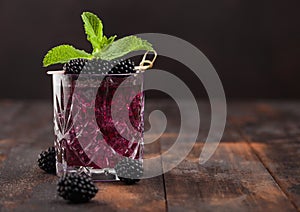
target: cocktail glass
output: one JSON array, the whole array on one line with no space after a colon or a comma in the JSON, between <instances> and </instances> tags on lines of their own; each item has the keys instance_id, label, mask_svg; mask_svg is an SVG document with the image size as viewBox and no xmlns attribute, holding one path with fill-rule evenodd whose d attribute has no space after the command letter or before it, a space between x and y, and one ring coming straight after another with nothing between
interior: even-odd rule
<instances>
[{"instance_id":1,"label":"cocktail glass","mask_svg":"<svg viewBox=\"0 0 300 212\"><path fill-rule=\"evenodd\" d=\"M143 150L143 141L144 123L143 116L144 110L143 73L121 74L80 74L78 75L58 73L53 74L54 129L55 135L56 161L57 176L61 176L68 172L83 172L91 176L94 180L113 181L118 179L114 168L118 162L127 157L138 160L142 160Z\"/></svg>"}]
</instances>

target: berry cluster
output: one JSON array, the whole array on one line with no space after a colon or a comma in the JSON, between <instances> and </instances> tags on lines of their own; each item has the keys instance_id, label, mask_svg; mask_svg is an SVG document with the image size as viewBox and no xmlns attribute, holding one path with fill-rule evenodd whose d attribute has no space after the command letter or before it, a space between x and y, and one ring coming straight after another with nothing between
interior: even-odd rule
<instances>
[{"instance_id":1,"label":"berry cluster","mask_svg":"<svg viewBox=\"0 0 300 212\"><path fill-rule=\"evenodd\" d=\"M74 203L80 203L87 202L95 196L98 191L98 189L93 183L91 178L86 175L80 175L76 173L68 173L58 181L57 188L58 194L66 200L70 201Z\"/></svg>"},{"instance_id":2,"label":"berry cluster","mask_svg":"<svg viewBox=\"0 0 300 212\"><path fill-rule=\"evenodd\" d=\"M126 157L120 161L115 167L116 172L118 177L119 177L120 181L124 182L126 184L130 185L140 181L140 179L143 175L143 169L142 162L139 160L134 159Z\"/></svg>"},{"instance_id":3,"label":"berry cluster","mask_svg":"<svg viewBox=\"0 0 300 212\"><path fill-rule=\"evenodd\" d=\"M113 67L112 68L108 73L109 74L121 74L136 73L136 70L134 68L134 62L129 59L125 60L122 60Z\"/></svg>"},{"instance_id":4,"label":"berry cluster","mask_svg":"<svg viewBox=\"0 0 300 212\"><path fill-rule=\"evenodd\" d=\"M98 189L95 185L90 177L84 174L72 173L68 173L58 181L57 187L58 195L71 202L76 203L80 203L87 202L95 196L98 191ZM126 157L115 166L116 173L120 180L121 181L128 185L134 184L140 181L140 179L143 175L143 170L142 161ZM48 173L55 173L56 170L55 165L56 162L55 157L56 153L54 147L49 147L48 150L44 151L39 155L38 164L40 168Z\"/></svg>"},{"instance_id":5,"label":"berry cluster","mask_svg":"<svg viewBox=\"0 0 300 212\"><path fill-rule=\"evenodd\" d=\"M81 72L91 74L122 74L135 73L136 71L134 68L134 63L133 61L129 59L123 60L115 60L109 61L97 59L90 60L82 59L74 59L65 64L63 68L66 74L80 74Z\"/></svg>"},{"instance_id":6,"label":"berry cluster","mask_svg":"<svg viewBox=\"0 0 300 212\"><path fill-rule=\"evenodd\" d=\"M63 68L67 74L80 74L81 70L84 68L87 62L87 60L85 59L73 59L75 60L70 60L67 64L66 62Z\"/></svg>"},{"instance_id":7,"label":"berry cluster","mask_svg":"<svg viewBox=\"0 0 300 212\"><path fill-rule=\"evenodd\" d=\"M44 151L41 152L38 159L38 166L43 170L48 173L55 174L56 170L56 155L55 148L53 147L49 147L48 150Z\"/></svg>"}]
</instances>

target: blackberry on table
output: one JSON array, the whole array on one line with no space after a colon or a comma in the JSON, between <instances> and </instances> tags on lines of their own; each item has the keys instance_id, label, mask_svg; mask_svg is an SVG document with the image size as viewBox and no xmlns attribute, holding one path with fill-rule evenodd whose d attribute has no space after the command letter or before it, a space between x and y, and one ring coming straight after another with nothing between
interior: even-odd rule
<instances>
[{"instance_id":1,"label":"blackberry on table","mask_svg":"<svg viewBox=\"0 0 300 212\"><path fill-rule=\"evenodd\" d=\"M55 147L49 147L48 150L41 152L38 159L38 166L43 170L48 173L55 174L56 172L56 156Z\"/></svg>"},{"instance_id":2,"label":"blackberry on table","mask_svg":"<svg viewBox=\"0 0 300 212\"><path fill-rule=\"evenodd\" d=\"M116 172L119 179L126 184L130 185L140 181L140 179L143 175L143 169L142 162L139 160L134 159L126 157L120 161L115 167Z\"/></svg>"},{"instance_id":3,"label":"blackberry on table","mask_svg":"<svg viewBox=\"0 0 300 212\"><path fill-rule=\"evenodd\" d=\"M81 175L77 173L68 173L58 181L57 187L58 195L64 198L64 199L74 203L82 203L87 202L95 196L98 191L98 189L92 181L92 180L89 176L85 175Z\"/></svg>"}]
</instances>

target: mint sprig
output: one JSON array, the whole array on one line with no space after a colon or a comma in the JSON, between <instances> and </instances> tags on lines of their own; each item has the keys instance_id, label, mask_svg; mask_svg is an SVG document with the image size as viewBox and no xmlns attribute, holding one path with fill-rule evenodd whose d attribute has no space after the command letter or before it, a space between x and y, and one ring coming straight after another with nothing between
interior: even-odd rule
<instances>
[{"instance_id":1,"label":"mint sprig","mask_svg":"<svg viewBox=\"0 0 300 212\"><path fill-rule=\"evenodd\" d=\"M112 36L108 38L105 36L104 35L102 39L102 43L101 48L103 52L103 48L110 45L111 44L112 44L117 36L115 35L116 36ZM99 52L95 52L94 55L98 53Z\"/></svg>"},{"instance_id":2,"label":"mint sprig","mask_svg":"<svg viewBox=\"0 0 300 212\"><path fill-rule=\"evenodd\" d=\"M62 63L66 63L74 59L83 58L88 59L99 58L105 60L112 60L123 56L131 52L136 51L142 50L149 51L153 51L152 45L147 41L142 39L135 36L128 36L115 41L116 36L112 36L108 38L103 34L103 25L101 20L94 14L90 12L85 12L81 15L84 25L85 32L87 36L87 40L91 43L93 50L91 54L84 51L76 49L70 45L64 45L58 46L50 50L46 55L43 61L44 68L53 64Z\"/></svg>"},{"instance_id":3,"label":"mint sprig","mask_svg":"<svg viewBox=\"0 0 300 212\"><path fill-rule=\"evenodd\" d=\"M45 68L46 67L53 64L64 63L68 62L73 59L81 58L90 59L93 57L92 55L82 50L75 49L73 46L69 45L62 45L55 47L49 51L46 55L43 60L43 64Z\"/></svg>"},{"instance_id":4,"label":"mint sprig","mask_svg":"<svg viewBox=\"0 0 300 212\"><path fill-rule=\"evenodd\" d=\"M135 51L144 50L149 51L153 50L152 45L147 41L137 37L138 36L127 36L112 43L106 48L99 52L96 52L94 55L104 60L110 60L121 57L131 52Z\"/></svg>"},{"instance_id":5,"label":"mint sprig","mask_svg":"<svg viewBox=\"0 0 300 212\"><path fill-rule=\"evenodd\" d=\"M102 22L97 16L92 13L88 12L83 12L81 16L84 23L84 26L85 32L87 36L87 40L92 44L93 50L95 52L99 51L101 48L102 41L103 35L103 26Z\"/></svg>"}]
</instances>

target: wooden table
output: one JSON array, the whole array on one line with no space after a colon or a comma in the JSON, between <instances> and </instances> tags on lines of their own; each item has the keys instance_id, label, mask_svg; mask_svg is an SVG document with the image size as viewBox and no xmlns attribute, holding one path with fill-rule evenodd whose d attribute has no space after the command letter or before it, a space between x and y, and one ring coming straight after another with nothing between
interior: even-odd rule
<instances>
[{"instance_id":1,"label":"wooden table","mask_svg":"<svg viewBox=\"0 0 300 212\"><path fill-rule=\"evenodd\" d=\"M208 131L210 113L209 104L203 101L199 102L201 118L201 128L197 142L190 154L180 165L166 174L149 179L145 179L132 186L126 186L119 182L111 183L97 183L100 190L94 200L89 203L76 205L67 203L56 195L56 188L57 176L46 174L38 168L36 162L38 153L52 144L53 138L52 103L43 101L0 101L0 211L81 211L85 209L92 211L238 211L299 211L300 207L300 102L268 102L264 101L248 102L232 102L228 104L228 117L227 126L222 140L216 152L205 165L199 165L198 159ZM146 118L148 112L154 109L160 109L164 111L168 119L168 126L163 136L155 142L145 146L145 157L151 157L169 148L176 137L179 124L179 117L176 105L167 101L148 101L146 109Z\"/></svg>"}]
</instances>

